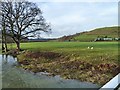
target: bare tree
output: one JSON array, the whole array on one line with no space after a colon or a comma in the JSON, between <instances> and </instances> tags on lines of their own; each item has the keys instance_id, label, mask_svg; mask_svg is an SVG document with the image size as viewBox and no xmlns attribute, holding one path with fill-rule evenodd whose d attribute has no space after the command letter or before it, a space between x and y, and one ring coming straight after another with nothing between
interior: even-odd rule
<instances>
[{"instance_id":1,"label":"bare tree","mask_svg":"<svg viewBox=\"0 0 120 90\"><path fill-rule=\"evenodd\" d=\"M8 51L8 48L7 48L7 38L6 38L6 24L5 24L5 18L4 18L4 15L2 16L2 40L3 42L2 42L2 45L5 45L5 48L4 48L6 53ZM3 47L4 47L4 46Z\"/></svg>"},{"instance_id":2,"label":"bare tree","mask_svg":"<svg viewBox=\"0 0 120 90\"><path fill-rule=\"evenodd\" d=\"M9 35L13 39L17 46L17 49L20 50L20 42L23 38L30 37L34 37L42 31L45 32L49 32L51 31L49 23L48 25L42 15L42 12L35 3L30 2L26 1L22 2L24 1L18 2L11 2L7 1L9 2L2 2L2 6L1 4L2 10L2 14L5 16L6 20L6 28L8 32L7 35Z\"/></svg>"},{"instance_id":3,"label":"bare tree","mask_svg":"<svg viewBox=\"0 0 120 90\"><path fill-rule=\"evenodd\" d=\"M4 13L3 15L2 12L0 12L0 19L1 17L0 22L0 27L1 31L0 32L2 36L2 51L3 49L6 53L8 51L7 44L6 31L6 21ZM0 4L1 6L1 2Z\"/></svg>"}]
</instances>

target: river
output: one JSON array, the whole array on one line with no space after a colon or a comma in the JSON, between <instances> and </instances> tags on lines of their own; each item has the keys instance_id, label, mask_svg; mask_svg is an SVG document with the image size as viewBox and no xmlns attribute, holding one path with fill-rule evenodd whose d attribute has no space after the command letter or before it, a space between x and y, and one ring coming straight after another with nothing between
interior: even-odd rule
<instances>
[{"instance_id":1,"label":"river","mask_svg":"<svg viewBox=\"0 0 120 90\"><path fill-rule=\"evenodd\" d=\"M101 86L98 86L98 85L86 82L81 82L77 80L70 80L70 79L68 80L61 78L58 76L53 77L51 76L44 75L39 73L35 74L29 71L26 71L22 69L17 67L18 63L17 65L17 58L11 57L13 56L0 55L0 64L2 64L2 78L0 76L0 79L2 79L2 84L1 82L0 85L1 86L3 87L1 88L95 88L97 89ZM0 73L1 75L1 71Z\"/></svg>"}]
</instances>

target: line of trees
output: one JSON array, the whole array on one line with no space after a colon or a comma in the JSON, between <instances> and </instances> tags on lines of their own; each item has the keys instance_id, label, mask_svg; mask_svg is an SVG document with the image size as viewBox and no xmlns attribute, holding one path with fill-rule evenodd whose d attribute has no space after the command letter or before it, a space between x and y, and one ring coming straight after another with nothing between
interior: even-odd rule
<instances>
[{"instance_id":1,"label":"line of trees","mask_svg":"<svg viewBox=\"0 0 120 90\"><path fill-rule=\"evenodd\" d=\"M21 1L17 2L11 1L4 1L6 2L1 2L0 5L1 12L0 13L1 13L0 18L1 16L0 23L0 28L2 32L2 49L6 51L8 51L7 44L7 42L6 37L8 36L13 39L13 40L16 44L17 48L17 50L20 50L20 43L22 39L30 37L34 37L41 33L41 31L44 32L49 32L51 31L50 24L46 23L46 22L43 16L42 17L42 12L40 8L34 3L26 1Z\"/></svg>"}]
</instances>

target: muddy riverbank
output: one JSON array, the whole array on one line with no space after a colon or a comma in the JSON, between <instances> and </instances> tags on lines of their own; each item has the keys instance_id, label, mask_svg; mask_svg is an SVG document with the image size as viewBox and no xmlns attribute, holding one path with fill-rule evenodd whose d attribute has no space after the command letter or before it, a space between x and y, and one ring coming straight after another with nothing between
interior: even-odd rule
<instances>
[{"instance_id":1,"label":"muddy riverbank","mask_svg":"<svg viewBox=\"0 0 120 90\"><path fill-rule=\"evenodd\" d=\"M70 56L65 56L59 53L49 52L38 52L27 51L23 53L22 53L16 57L18 57L18 62L19 62L21 66L19 67L26 69L24 70L29 70L35 73L40 72L46 72L51 73L49 74L53 76L57 75L61 75L59 76L65 79L73 79L83 81L90 82L96 84L103 85L116 75L119 71L119 67L118 65L114 63L110 64L111 63L106 63L94 64L79 60L80 59L75 59L68 57Z\"/></svg>"}]
</instances>

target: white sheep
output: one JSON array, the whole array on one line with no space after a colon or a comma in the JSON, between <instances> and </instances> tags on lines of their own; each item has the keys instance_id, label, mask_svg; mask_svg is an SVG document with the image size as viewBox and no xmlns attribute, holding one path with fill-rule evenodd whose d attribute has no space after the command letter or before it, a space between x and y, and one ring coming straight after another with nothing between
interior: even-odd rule
<instances>
[{"instance_id":1,"label":"white sheep","mask_svg":"<svg viewBox=\"0 0 120 90\"><path fill-rule=\"evenodd\" d=\"M89 47L90 46L86 47L89 49L93 49L93 46Z\"/></svg>"},{"instance_id":2,"label":"white sheep","mask_svg":"<svg viewBox=\"0 0 120 90\"><path fill-rule=\"evenodd\" d=\"M90 48L93 49L93 47Z\"/></svg>"}]
</instances>

